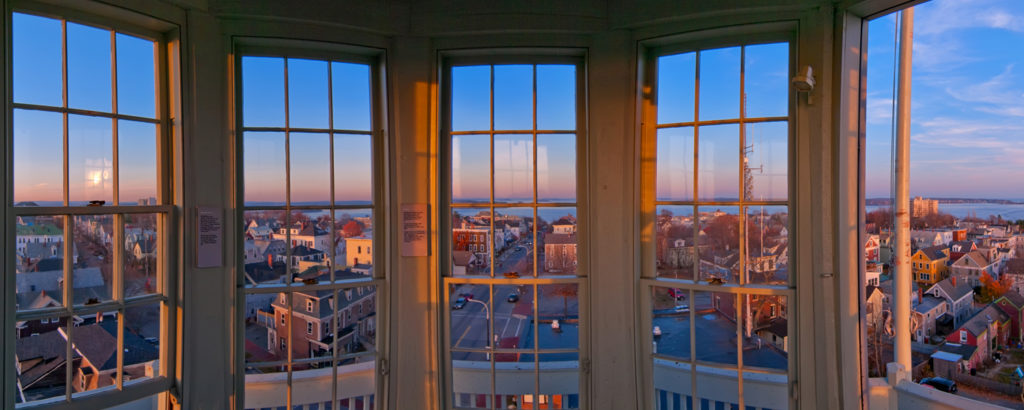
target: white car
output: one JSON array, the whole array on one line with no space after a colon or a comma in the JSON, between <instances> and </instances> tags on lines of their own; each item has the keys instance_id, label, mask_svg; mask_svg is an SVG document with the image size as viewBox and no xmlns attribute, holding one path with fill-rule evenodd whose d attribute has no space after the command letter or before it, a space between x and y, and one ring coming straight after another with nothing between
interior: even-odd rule
<instances>
[{"instance_id":1,"label":"white car","mask_svg":"<svg viewBox=\"0 0 1024 410\"><path fill-rule=\"evenodd\" d=\"M657 326L653 326L653 336L656 337L660 337L662 334L662 332L659 326L655 325Z\"/></svg>"}]
</instances>

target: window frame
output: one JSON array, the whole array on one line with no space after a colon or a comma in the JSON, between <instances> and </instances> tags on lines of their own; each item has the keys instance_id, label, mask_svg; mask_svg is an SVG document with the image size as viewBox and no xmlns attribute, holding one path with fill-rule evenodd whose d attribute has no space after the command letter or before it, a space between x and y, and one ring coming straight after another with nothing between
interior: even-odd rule
<instances>
[{"instance_id":1,"label":"window frame","mask_svg":"<svg viewBox=\"0 0 1024 410\"><path fill-rule=\"evenodd\" d=\"M119 352L123 351L125 312L128 308L160 304L159 370L153 378L130 380L118 377L111 386L75 393L72 386L73 372L66 372L65 395L19 404L18 409L85 408L106 408L152 396L166 402L168 394L173 396L178 359L178 287L181 275L180 262L182 256L179 246L182 229L179 218L181 195L180 167L181 157L174 149L182 139L182 92L179 88L183 17L176 9L161 6L144 13L135 10L89 1L57 5L35 0L13 0L5 2L3 42L10 51L13 42L12 21L14 13L29 14L133 36L154 42L154 118L117 113L113 104L108 112L98 112L68 107L66 71L62 83L64 98L60 106L15 103L9 89L5 105L6 146L4 171L9 177L2 182L8 226L14 226L18 215L64 215L64 243L69 243L74 231L67 228L77 216L109 215L117 228L112 236L112 265L111 299L94 304L76 305L66 302L59 307L17 312L14 299L6 290L0 294L5 326L3 332L3 369L16 366L14 333L5 327L17 320L41 320L45 317L67 317L65 328L72 336L79 324L70 319L77 315L116 311L120 331L116 337ZM13 207L13 114L15 109L60 113L65 117L64 134L64 150L68 150L66 117L70 114L105 119L139 121L156 125L156 205L113 204L118 202L117 169L113 172L112 204L96 207L73 206L68 203L67 169L64 170L63 205L40 207ZM125 255L132 252L123 247L125 217L134 214L154 214L159 235L155 249L159 251L154 292L146 295L124 296L123 269ZM3 408L15 408L16 391L13 384L7 382L8 373L5 369L1 375ZM4 270L14 272L14 247L3 251ZM12 55L8 51L6 88L13 84ZM4 274L4 288L14 290L15 274ZM16 244L15 230L9 230L3 240L4 244ZM112 126L112 133L115 164L117 160L117 126ZM67 261L72 247L65 247L65 279L71 266ZM117 83L111 82L111 99L116 100ZM111 62L116 65L116 55L112 47ZM62 56L62 66L67 64L66 50ZM53 318L50 323L60 323L60 318ZM118 367L125 366L123 359L119 359ZM116 76L116 69L112 67L111 74ZM66 32L66 22L61 30Z\"/></svg>"},{"instance_id":2,"label":"window frame","mask_svg":"<svg viewBox=\"0 0 1024 410\"><path fill-rule=\"evenodd\" d=\"M798 220L799 210L797 170L797 132L802 129L799 118L798 94L789 85L787 105L788 140L787 155L787 199L783 201L724 201L702 199L697 193L689 200L656 200L656 161L641 161L637 166L640 187L637 203L638 234L635 238L639 248L636 274L638 367L639 397L644 407L653 408L658 401L654 378L654 362L658 355L653 348L652 291L657 288L684 289L690 301L697 292L755 296L760 295L785 297L788 332L787 393L789 408L798 408L796 386L801 359L797 332L802 303L809 304L808 293L800 293L796 284L804 281L798 258ZM740 258L739 277L733 282L714 284L704 280L681 279L658 276L655 239L653 233L641 234L645 227L654 227L658 202L688 202L696 210L708 206L735 206L741 209L758 205L787 207L789 275L786 287L755 283L743 284L743 272L747 270L745 257ZM657 59L662 56L699 51L784 42L789 44L789 76L797 69L801 44L799 20L782 20L768 23L751 23L725 27L701 29L692 32L662 35L638 40L638 104L637 108L640 158L657 158ZM667 360L735 372L738 389L737 401L740 408L745 408L742 374L747 373L739 353L735 364L699 362L695 357L696 331L690 333L690 352L687 359L663 357ZM741 111L736 117L725 120L693 120L679 124L701 127L723 122L740 125L742 135L744 125L757 122L747 122ZM697 377L690 377L690 392L697 392ZM740 243L746 240L745 224L740 223ZM743 332L743 320L736 320L737 336ZM740 92L743 93L743 61L741 56ZM689 309L691 328L695 322L695 309ZM700 71L699 59L694 65L698 79ZM695 185L700 176L695 173L693 177ZM741 301L736 297L737 312ZM695 91L695 110L698 103ZM766 373L759 369L753 373ZM737 345L737 353L743 348ZM717 297L712 303L718 305Z\"/></svg>"},{"instance_id":3,"label":"window frame","mask_svg":"<svg viewBox=\"0 0 1024 410\"><path fill-rule=\"evenodd\" d=\"M494 304L505 299L494 288L500 285L526 285L538 290L544 285L573 284L577 286L577 299L579 316L578 331L579 408L590 408L590 293L589 288L591 271L589 261L590 232L588 175L589 163L588 51L584 48L562 47L506 47L494 48L439 49L437 61L438 102L436 123L437 171L436 210L438 233L437 253L438 301L443 304L437 311L437 323L440 328L437 335L439 367L441 371L437 379L441 408L456 408L451 350L451 316L453 300L448 288L458 284L481 284L490 286L490 303ZM533 244L536 248L534 266L537 276L527 275L515 278L492 276L454 275L452 263L452 211L459 206L453 206L452 193L451 146L452 126L452 68L460 66L489 65L541 65L545 64L570 64L576 66L576 127L573 131L576 139L576 198L574 204L577 221L576 272L569 274L545 274L536 237ZM469 208L556 207L570 206L559 202L539 202L535 195L533 204L505 203L494 201L478 203ZM490 361L491 391L496 391L495 361ZM539 367L535 367L535 395L539 396ZM515 132L519 130L491 130L491 135ZM527 349L507 349L493 348L491 352L522 351ZM532 354L549 350L534 347ZM534 297L534 315L537 315L537 297ZM536 108L536 81L535 77L533 95ZM494 176L493 159L490 164L492 181ZM479 245L493 250L493 243ZM532 169L536 186L536 163ZM466 238L472 242L481 234ZM488 238L482 237L476 242L486 242ZM534 235L540 234L535 224ZM479 393L486 396L491 392Z\"/></svg>"},{"instance_id":4,"label":"window frame","mask_svg":"<svg viewBox=\"0 0 1024 410\"><path fill-rule=\"evenodd\" d=\"M247 35L231 36L232 59L230 71L232 122L234 130L231 137L235 158L233 171L236 212L237 233L245 233L244 214L247 209L281 209L290 215L293 210L329 210L333 213L344 209L371 209L374 228L371 244L384 247L385 253L373 263L373 278L341 279L313 284L258 285L254 287L246 287L244 275L236 272L236 305L234 323L234 353L232 367L235 371L234 384L238 399L237 408L245 408L245 327L244 308L247 294L278 293L287 299L287 303L294 310L294 303L290 303L295 292L332 289L336 301L355 288L372 285L375 289L375 307L380 306L373 319L383 322L384 329L389 329L389 276L390 252L386 246L390 238L390 207L386 205L391 192L388 179L389 153L388 130L387 49L333 42L279 37L263 37ZM369 66L371 130L358 132L372 139L371 185L372 189L372 203L368 205L336 205L332 185L330 203L325 205L293 206L288 198L283 206L245 206L243 136L246 128L273 128L269 127L245 127L243 123L242 57L268 57L292 59L307 59L336 62L365 64ZM374 391L374 406L379 409L388 408L387 388L389 373L389 332L375 332ZM287 349L288 358L283 365L287 367L287 407L292 408L292 365L310 361L292 357L292 349ZM244 241L237 241L233 254L236 266L244 267ZM332 370L331 400L338 403L339 372ZM294 320L288 320L285 337L277 337L284 346L295 346L285 341L294 334L291 330ZM336 347L333 358L320 358L322 362L338 363L340 355ZM331 251L329 267L333 279L335 254ZM341 311L336 303L332 320L336 320ZM333 149L331 181L335 179ZM291 238L292 230L282 227L286 236ZM283 127L291 132L301 132L300 128ZM339 129L332 129L328 135L342 134ZM291 251L290 240L286 240L287 256ZM334 116L333 110L329 109L328 116Z\"/></svg>"}]
</instances>

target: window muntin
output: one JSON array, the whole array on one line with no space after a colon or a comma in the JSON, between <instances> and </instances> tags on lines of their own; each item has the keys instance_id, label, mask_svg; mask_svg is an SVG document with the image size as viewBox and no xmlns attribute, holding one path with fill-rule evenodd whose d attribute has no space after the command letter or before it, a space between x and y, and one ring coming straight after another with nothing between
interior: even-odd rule
<instances>
[{"instance_id":1,"label":"window muntin","mask_svg":"<svg viewBox=\"0 0 1024 410\"><path fill-rule=\"evenodd\" d=\"M239 59L240 109L239 127L243 197L241 265L245 310L245 367L247 389L265 391L268 380L272 385L274 401L246 402L246 406L263 407L373 403L377 387L357 397L345 397L348 386L339 384L354 377L370 377L376 387L377 336L375 331L377 290L383 276L369 251L376 240L374 225L379 203L375 197L376 144L373 131L372 94L375 64L361 58L346 61L242 52ZM298 397L292 394L295 377L319 377L316 382L331 386L327 395Z\"/></svg>"},{"instance_id":2,"label":"window muntin","mask_svg":"<svg viewBox=\"0 0 1024 410\"><path fill-rule=\"evenodd\" d=\"M167 45L156 37L17 11L12 14L12 72L13 166L13 201L7 205L16 219L15 257L5 271L15 274L15 325L3 334L13 340L17 385L13 403L19 407L78 400L85 390L117 391L135 389L139 382L169 387L169 342L172 309L170 260L172 209L169 196L170 176L160 167L170 161L168 120L161 112L168 92L159 86L168 73L158 57Z\"/></svg>"},{"instance_id":3,"label":"window muntin","mask_svg":"<svg viewBox=\"0 0 1024 410\"><path fill-rule=\"evenodd\" d=\"M498 406L535 402L534 398L566 408L580 408L580 327L585 325L579 305L586 264L578 264L578 152L582 137L577 96L582 74L580 62L558 63L447 65L449 113L445 139L448 181L445 197L450 209L444 300L447 306L446 349L451 407Z\"/></svg>"},{"instance_id":4,"label":"window muntin","mask_svg":"<svg viewBox=\"0 0 1024 410\"><path fill-rule=\"evenodd\" d=\"M656 90L646 116L652 120L645 130L645 149L657 159L644 171L654 197L645 199L654 234L643 253L655 261L644 274L649 297L651 324L653 396L656 406L672 405L673 400L709 400L740 406L787 407L789 374L788 305L792 295L789 267L789 163L790 119L788 79L790 60L790 43L769 43L682 52L654 51L648 61L653 67L647 82ZM751 396L749 392L762 389L762 384L775 387L776 395ZM691 380L687 386L670 386L675 376ZM728 374L729 382L713 381L717 373Z\"/></svg>"}]
</instances>

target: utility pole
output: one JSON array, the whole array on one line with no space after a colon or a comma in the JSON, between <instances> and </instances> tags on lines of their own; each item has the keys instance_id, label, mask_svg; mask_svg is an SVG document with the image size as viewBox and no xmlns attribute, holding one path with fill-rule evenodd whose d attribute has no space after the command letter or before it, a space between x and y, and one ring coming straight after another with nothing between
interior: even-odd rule
<instances>
[{"instance_id":1,"label":"utility pole","mask_svg":"<svg viewBox=\"0 0 1024 410\"><path fill-rule=\"evenodd\" d=\"M903 367L904 374L908 374L912 368L911 357L911 330L910 316L912 284L911 271L910 204L909 196L910 172L910 133L913 29L914 8L906 8L901 14L900 37L897 98L895 179L896 189L895 207L896 213L895 228L895 260L896 270L894 287L895 363Z\"/></svg>"}]
</instances>

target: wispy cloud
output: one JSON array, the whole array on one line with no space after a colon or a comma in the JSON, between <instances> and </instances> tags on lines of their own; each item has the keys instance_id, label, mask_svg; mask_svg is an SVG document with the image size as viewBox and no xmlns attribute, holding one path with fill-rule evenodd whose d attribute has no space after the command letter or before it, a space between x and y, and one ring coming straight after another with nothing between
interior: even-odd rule
<instances>
[{"instance_id":1,"label":"wispy cloud","mask_svg":"<svg viewBox=\"0 0 1024 410\"><path fill-rule=\"evenodd\" d=\"M972 108L982 112L1004 116L1024 117L1024 81L1014 74L1014 64L1008 64L1002 72L980 83L970 83L955 87L947 87L945 90L947 94L962 102L973 104Z\"/></svg>"},{"instance_id":2,"label":"wispy cloud","mask_svg":"<svg viewBox=\"0 0 1024 410\"><path fill-rule=\"evenodd\" d=\"M914 35L936 35L946 33L951 31L972 28L992 28L1009 30L1019 32L1024 32L1024 16L1006 9L1001 1L987 0L959 0L955 1L941 1L927 7L918 8L915 14Z\"/></svg>"}]
</instances>

